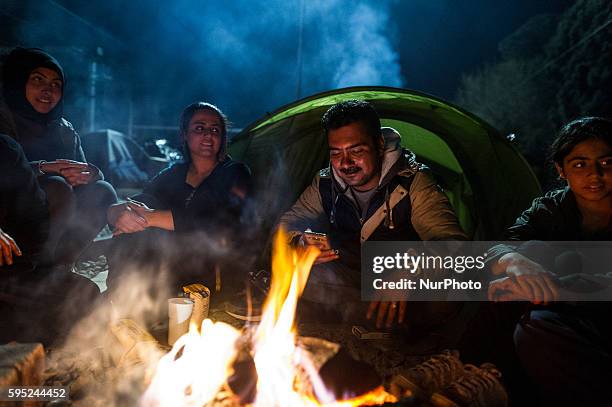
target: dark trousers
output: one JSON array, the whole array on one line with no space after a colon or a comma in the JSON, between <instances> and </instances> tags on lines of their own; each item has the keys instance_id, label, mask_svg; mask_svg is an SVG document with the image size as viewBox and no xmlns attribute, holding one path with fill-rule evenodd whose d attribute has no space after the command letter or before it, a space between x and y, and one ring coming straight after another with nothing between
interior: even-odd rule
<instances>
[{"instance_id":1,"label":"dark trousers","mask_svg":"<svg viewBox=\"0 0 612 407\"><path fill-rule=\"evenodd\" d=\"M59 176L48 176L40 179L40 183L47 195L51 220L49 237L46 249L47 257L49 263L69 264L75 262L79 256L90 244L107 222L106 215L109 206L117 201L117 196L113 187L105 181L98 181L85 185L73 187L63 178Z\"/></svg>"},{"instance_id":2,"label":"dark trousers","mask_svg":"<svg viewBox=\"0 0 612 407\"><path fill-rule=\"evenodd\" d=\"M69 334L72 327L82 318L89 314L96 302L102 299L98 287L91 280L73 273L66 267L39 267L34 270L30 267L25 268L20 265L3 268L0 274L0 338L0 344L11 341L26 342L41 342L45 345L58 344Z\"/></svg>"},{"instance_id":3,"label":"dark trousers","mask_svg":"<svg viewBox=\"0 0 612 407\"><path fill-rule=\"evenodd\" d=\"M318 322L345 323L355 325L362 325L371 330L381 330L375 327L376 315L367 321L366 315L370 302L361 299L361 291L360 270L354 270L336 261L313 266L303 293L300 299L298 310L298 318L303 322ZM463 331L462 320L465 309L463 302L429 301L409 301L404 322L395 327L394 331L408 340L418 341L427 335L444 330L450 342L456 342L455 337L459 337Z\"/></svg>"},{"instance_id":4,"label":"dark trousers","mask_svg":"<svg viewBox=\"0 0 612 407\"><path fill-rule=\"evenodd\" d=\"M163 285L169 289L171 295L176 295L185 284L202 283L214 291L219 276L223 291L243 289L246 276L246 269L239 252L229 247L223 247L208 236L204 232L178 233L155 228L150 228L141 232L121 235L114 237L106 254L109 264L109 274L106 282L110 292L116 291L122 284L139 280Z\"/></svg>"},{"instance_id":5,"label":"dark trousers","mask_svg":"<svg viewBox=\"0 0 612 407\"><path fill-rule=\"evenodd\" d=\"M602 406L612 406L612 392L609 385L612 381L612 325L607 320L612 310L607 304L590 302L574 305L559 303L545 307L526 311L515 326L513 342L520 370L513 368L507 370L527 375L529 382L522 380L518 377L510 377L511 401L515 393L519 398L519 404L558 405L575 406L579 405ZM584 272L581 259L577 252L569 248L540 241L526 241L518 247L517 251L551 271L561 278L567 275ZM497 340L502 354L509 354L505 335ZM487 305L498 307L502 305L520 310L519 303ZM533 388L532 394L526 394L522 390L527 386ZM514 365L499 363L502 367ZM567 284L564 289L572 289ZM512 360L504 357L507 362Z\"/></svg>"},{"instance_id":6,"label":"dark trousers","mask_svg":"<svg viewBox=\"0 0 612 407\"><path fill-rule=\"evenodd\" d=\"M514 336L515 346L521 362L527 373L541 391L541 401L543 405L594 406L612 406L612 325L609 321L609 313L604 312L605 303L578 307L562 306L548 310L534 310L524 316L516 328Z\"/></svg>"}]
</instances>

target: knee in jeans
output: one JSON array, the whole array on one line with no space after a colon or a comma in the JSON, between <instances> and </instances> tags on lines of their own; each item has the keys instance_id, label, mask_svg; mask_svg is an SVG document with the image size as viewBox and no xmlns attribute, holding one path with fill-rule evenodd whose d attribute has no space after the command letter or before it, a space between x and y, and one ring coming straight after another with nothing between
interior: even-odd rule
<instances>
[{"instance_id":1,"label":"knee in jeans","mask_svg":"<svg viewBox=\"0 0 612 407\"><path fill-rule=\"evenodd\" d=\"M116 192L113 186L109 183L105 181L100 180L92 183L92 187L94 187L100 197L100 201L108 204L109 205L117 202L118 200Z\"/></svg>"},{"instance_id":2,"label":"knee in jeans","mask_svg":"<svg viewBox=\"0 0 612 407\"><path fill-rule=\"evenodd\" d=\"M112 185L105 181L99 180L82 186L77 189L79 195L88 201L92 202L96 202L103 206L109 206L112 204L117 202L117 197L116 192Z\"/></svg>"},{"instance_id":3,"label":"knee in jeans","mask_svg":"<svg viewBox=\"0 0 612 407\"><path fill-rule=\"evenodd\" d=\"M50 204L65 202L72 199L73 189L71 185L62 177L58 176L51 176L44 181L43 186Z\"/></svg>"}]
</instances>

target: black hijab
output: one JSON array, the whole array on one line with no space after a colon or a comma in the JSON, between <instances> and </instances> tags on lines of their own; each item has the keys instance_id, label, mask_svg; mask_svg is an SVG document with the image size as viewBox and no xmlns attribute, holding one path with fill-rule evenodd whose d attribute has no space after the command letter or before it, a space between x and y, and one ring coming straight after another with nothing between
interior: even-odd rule
<instances>
[{"instance_id":1,"label":"black hijab","mask_svg":"<svg viewBox=\"0 0 612 407\"><path fill-rule=\"evenodd\" d=\"M4 60L2 71L3 93L4 101L12 111L27 118L42 123L47 123L62 116L63 112L63 88L62 91L62 97L56 106L49 113L43 114L36 111L27 100L25 94L25 87L31 72L37 68L42 67L54 70L60 77L65 88L65 78L63 69L56 59L41 49L35 48L24 48L18 47L11 51Z\"/></svg>"}]
</instances>

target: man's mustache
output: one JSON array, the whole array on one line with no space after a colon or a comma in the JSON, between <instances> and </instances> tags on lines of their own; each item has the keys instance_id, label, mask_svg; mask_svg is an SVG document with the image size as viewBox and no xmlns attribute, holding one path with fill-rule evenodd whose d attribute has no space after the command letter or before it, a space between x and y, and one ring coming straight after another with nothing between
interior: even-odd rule
<instances>
[{"instance_id":1,"label":"man's mustache","mask_svg":"<svg viewBox=\"0 0 612 407\"><path fill-rule=\"evenodd\" d=\"M340 172L344 174L349 175L354 174L362 170L360 169L362 168L355 166L351 167L345 168L340 169Z\"/></svg>"}]
</instances>

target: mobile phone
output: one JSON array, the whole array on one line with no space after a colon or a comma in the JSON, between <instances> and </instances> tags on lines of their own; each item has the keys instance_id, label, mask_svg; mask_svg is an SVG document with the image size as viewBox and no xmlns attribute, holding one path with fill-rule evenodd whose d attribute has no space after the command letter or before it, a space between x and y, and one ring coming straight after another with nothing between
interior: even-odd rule
<instances>
[{"instance_id":1,"label":"mobile phone","mask_svg":"<svg viewBox=\"0 0 612 407\"><path fill-rule=\"evenodd\" d=\"M311 245L317 246L321 250L330 250L331 248L327 234L309 231L305 231L303 235L303 239L306 244Z\"/></svg>"},{"instance_id":2,"label":"mobile phone","mask_svg":"<svg viewBox=\"0 0 612 407\"><path fill-rule=\"evenodd\" d=\"M371 340L388 339L392 337L391 333L386 331L370 331L366 328L362 326L354 325L352 328L352 333L358 338L362 340Z\"/></svg>"}]
</instances>

